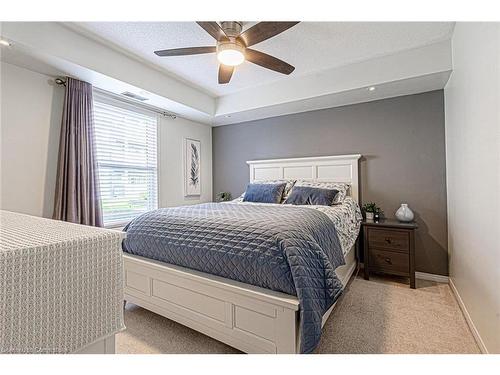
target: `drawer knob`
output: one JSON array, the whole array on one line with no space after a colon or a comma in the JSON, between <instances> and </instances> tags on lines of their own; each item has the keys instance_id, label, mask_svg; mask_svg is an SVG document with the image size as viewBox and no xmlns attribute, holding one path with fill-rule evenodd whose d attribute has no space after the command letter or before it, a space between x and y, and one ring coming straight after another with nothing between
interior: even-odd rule
<instances>
[{"instance_id":1,"label":"drawer knob","mask_svg":"<svg viewBox=\"0 0 500 375\"><path fill-rule=\"evenodd\" d=\"M389 264L393 264L392 263L390 258L385 258L385 262Z\"/></svg>"},{"instance_id":2,"label":"drawer knob","mask_svg":"<svg viewBox=\"0 0 500 375\"><path fill-rule=\"evenodd\" d=\"M391 244L392 242L391 238L386 237L385 240L388 244Z\"/></svg>"}]
</instances>

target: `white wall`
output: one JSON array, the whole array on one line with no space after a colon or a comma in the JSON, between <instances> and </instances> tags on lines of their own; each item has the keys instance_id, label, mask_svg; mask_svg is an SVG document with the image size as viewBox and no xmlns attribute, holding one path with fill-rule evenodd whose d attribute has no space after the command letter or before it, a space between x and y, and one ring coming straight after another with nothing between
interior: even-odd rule
<instances>
[{"instance_id":1,"label":"white wall","mask_svg":"<svg viewBox=\"0 0 500 375\"><path fill-rule=\"evenodd\" d=\"M448 221L450 276L487 350L491 353L500 353L500 242L498 238L500 230L500 70L500 24L483 23L457 23L452 41L453 73L445 89Z\"/></svg>"},{"instance_id":2,"label":"white wall","mask_svg":"<svg viewBox=\"0 0 500 375\"><path fill-rule=\"evenodd\" d=\"M159 183L160 187L159 196L159 207L186 205L212 201L212 130L210 126L201 124L188 120L179 118L173 119L166 117L161 117L159 125L159 139L160 145L159 150L159 160L160 168ZM201 188L202 192L200 197L184 197L184 167L183 163L184 147L184 138L189 138L200 140L201 144Z\"/></svg>"},{"instance_id":3,"label":"white wall","mask_svg":"<svg viewBox=\"0 0 500 375\"><path fill-rule=\"evenodd\" d=\"M60 87L49 83L50 77L8 64L1 62L1 97L0 101L1 119L1 141L0 208L40 216L51 217L53 205L60 126L64 96L64 90Z\"/></svg>"},{"instance_id":4,"label":"white wall","mask_svg":"<svg viewBox=\"0 0 500 375\"><path fill-rule=\"evenodd\" d=\"M60 128L65 89L52 83L51 77L9 64L1 62L1 100L0 104L1 118L0 208L39 216L52 217ZM159 125L159 207L174 206L212 201L212 168L211 127L191 121L179 118L175 120L160 116ZM200 140L202 153L201 172L202 195L198 197L184 197L183 184L183 142L186 137Z\"/></svg>"}]
</instances>

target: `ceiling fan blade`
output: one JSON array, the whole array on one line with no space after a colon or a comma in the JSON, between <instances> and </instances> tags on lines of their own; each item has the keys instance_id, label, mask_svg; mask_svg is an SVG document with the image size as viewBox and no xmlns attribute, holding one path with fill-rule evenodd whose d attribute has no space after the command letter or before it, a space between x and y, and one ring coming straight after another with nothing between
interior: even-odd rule
<instances>
[{"instance_id":1,"label":"ceiling fan blade","mask_svg":"<svg viewBox=\"0 0 500 375\"><path fill-rule=\"evenodd\" d=\"M224 84L229 82L232 76L234 70L234 66L228 66L221 64L219 66L218 76L218 80L219 84Z\"/></svg>"},{"instance_id":2,"label":"ceiling fan blade","mask_svg":"<svg viewBox=\"0 0 500 375\"><path fill-rule=\"evenodd\" d=\"M251 49L247 48L245 54L248 61L274 71L284 74L288 75L294 71L295 67L277 58L267 54Z\"/></svg>"},{"instance_id":3,"label":"ceiling fan blade","mask_svg":"<svg viewBox=\"0 0 500 375\"><path fill-rule=\"evenodd\" d=\"M299 23L300 22L260 22L250 28L242 33L242 34L238 37L242 39L246 46L251 46L261 42L277 35L285 31L290 28Z\"/></svg>"},{"instance_id":4,"label":"ceiling fan blade","mask_svg":"<svg viewBox=\"0 0 500 375\"><path fill-rule=\"evenodd\" d=\"M154 51L155 54L162 57L169 56L179 56L192 55L201 54L212 53L216 52L216 46L207 46L205 47L198 47L180 48Z\"/></svg>"},{"instance_id":5,"label":"ceiling fan blade","mask_svg":"<svg viewBox=\"0 0 500 375\"><path fill-rule=\"evenodd\" d=\"M214 38L218 41L228 40L227 36L217 22L198 22L197 20L197 24L201 27Z\"/></svg>"}]
</instances>

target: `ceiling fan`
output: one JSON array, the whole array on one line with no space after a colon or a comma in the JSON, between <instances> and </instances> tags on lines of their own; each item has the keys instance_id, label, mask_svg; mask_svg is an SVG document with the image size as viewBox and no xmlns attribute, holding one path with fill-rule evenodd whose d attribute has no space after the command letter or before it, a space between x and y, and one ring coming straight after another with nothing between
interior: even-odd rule
<instances>
[{"instance_id":1,"label":"ceiling fan","mask_svg":"<svg viewBox=\"0 0 500 375\"><path fill-rule=\"evenodd\" d=\"M216 22L196 22L217 41L216 46L193 47L162 50L154 51L155 54L162 57L169 56L180 56L211 53L217 53L217 57L219 62L218 80L219 84L225 84L229 82L236 66L241 64L246 60L263 67L280 73L288 75L294 71L295 67L277 58L256 50L247 48L251 46L273 37L283 32L300 22L259 22L242 33L242 22L232 21L224 21L219 24Z\"/></svg>"}]
</instances>

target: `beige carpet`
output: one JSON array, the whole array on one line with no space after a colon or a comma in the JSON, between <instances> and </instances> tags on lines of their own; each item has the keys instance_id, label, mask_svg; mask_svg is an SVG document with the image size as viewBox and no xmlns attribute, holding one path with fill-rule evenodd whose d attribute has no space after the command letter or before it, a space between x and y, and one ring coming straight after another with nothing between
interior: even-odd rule
<instances>
[{"instance_id":1,"label":"beige carpet","mask_svg":"<svg viewBox=\"0 0 500 375\"><path fill-rule=\"evenodd\" d=\"M404 278L373 278L368 282L358 276L351 281L323 329L322 338L316 352L321 353L480 353L478 348L448 285L421 280L417 280L417 290L410 289ZM117 335L117 353L239 353L237 350L188 328L132 304L128 304L125 313L125 322L127 330Z\"/></svg>"}]
</instances>

